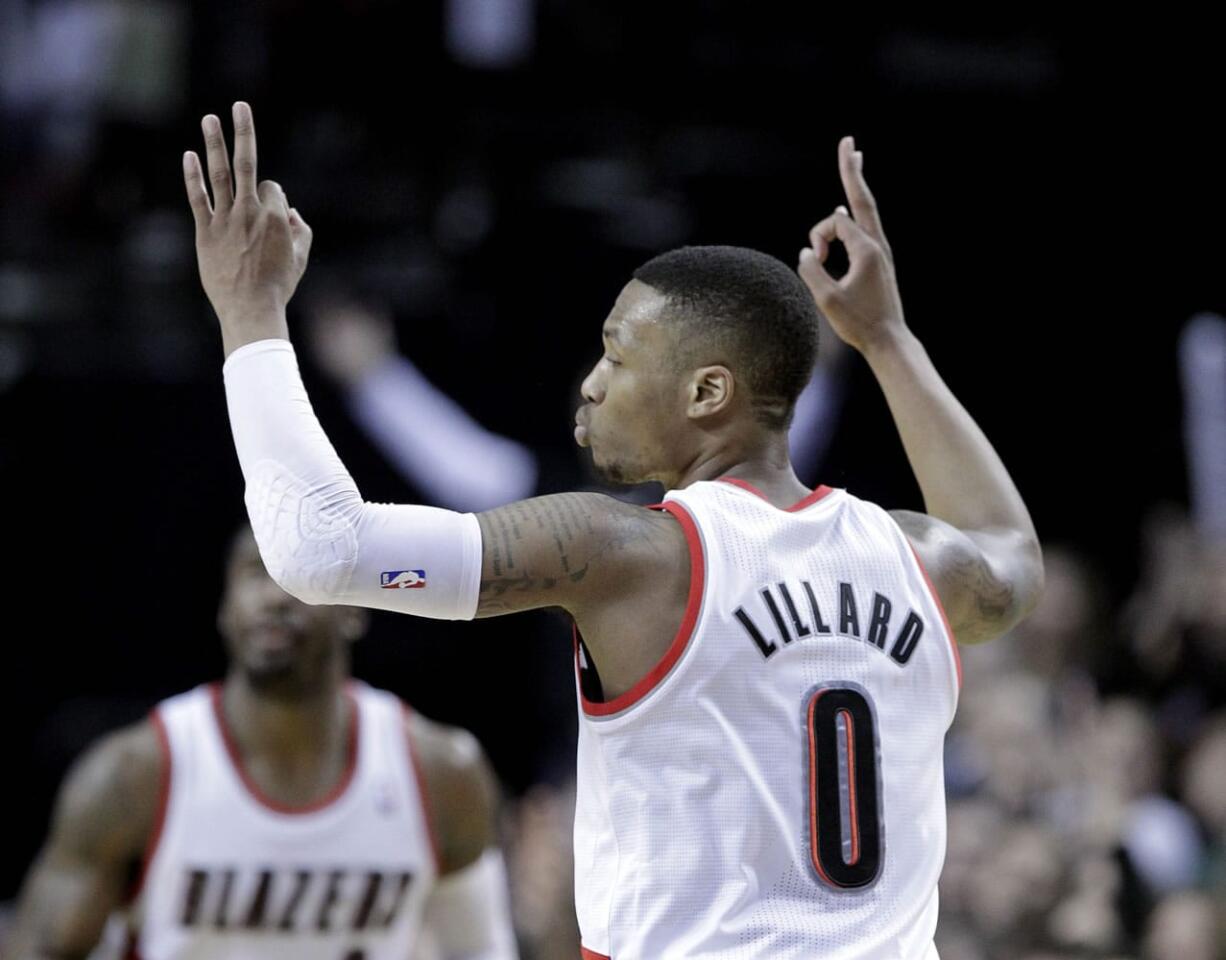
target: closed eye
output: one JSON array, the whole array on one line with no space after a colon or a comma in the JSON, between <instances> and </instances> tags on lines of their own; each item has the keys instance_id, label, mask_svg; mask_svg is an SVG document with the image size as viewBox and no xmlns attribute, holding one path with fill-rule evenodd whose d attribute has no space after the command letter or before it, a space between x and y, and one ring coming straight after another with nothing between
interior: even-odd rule
<instances>
[{"instance_id":1,"label":"closed eye","mask_svg":"<svg viewBox=\"0 0 1226 960\"><path fill-rule=\"evenodd\" d=\"M615 359L611 357L606 354L603 359L612 365L621 365L621 361Z\"/></svg>"}]
</instances>

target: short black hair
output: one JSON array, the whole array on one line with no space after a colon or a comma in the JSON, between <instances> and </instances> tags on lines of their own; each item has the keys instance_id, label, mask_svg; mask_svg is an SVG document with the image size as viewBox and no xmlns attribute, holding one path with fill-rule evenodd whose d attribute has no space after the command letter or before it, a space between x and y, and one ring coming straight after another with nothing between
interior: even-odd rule
<instances>
[{"instance_id":1,"label":"short black hair","mask_svg":"<svg viewBox=\"0 0 1226 960\"><path fill-rule=\"evenodd\" d=\"M780 430L789 424L796 399L809 381L817 358L819 317L813 297L796 272L774 257L753 249L724 245L685 246L658 255L635 270L632 277L664 294L675 317L692 328L694 344L726 351L729 367L748 385L756 415L767 426Z\"/></svg>"}]
</instances>

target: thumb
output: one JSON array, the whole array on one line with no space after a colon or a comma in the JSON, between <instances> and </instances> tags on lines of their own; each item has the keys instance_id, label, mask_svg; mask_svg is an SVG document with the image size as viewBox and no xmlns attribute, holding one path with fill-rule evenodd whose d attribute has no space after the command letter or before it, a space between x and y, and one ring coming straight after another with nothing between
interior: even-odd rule
<instances>
[{"instance_id":1,"label":"thumb","mask_svg":"<svg viewBox=\"0 0 1226 960\"><path fill-rule=\"evenodd\" d=\"M305 253L309 251L313 238L313 231L295 208L291 207L288 212L290 229L295 247Z\"/></svg>"},{"instance_id":2,"label":"thumb","mask_svg":"<svg viewBox=\"0 0 1226 960\"><path fill-rule=\"evenodd\" d=\"M300 213L296 208L291 206L288 210L288 216L290 225L292 230L295 234L304 233L309 236L313 232Z\"/></svg>"},{"instance_id":3,"label":"thumb","mask_svg":"<svg viewBox=\"0 0 1226 960\"><path fill-rule=\"evenodd\" d=\"M825 269L812 248L806 247L801 250L799 257L798 273L812 294L819 307L824 306L838 289L838 284Z\"/></svg>"}]
</instances>

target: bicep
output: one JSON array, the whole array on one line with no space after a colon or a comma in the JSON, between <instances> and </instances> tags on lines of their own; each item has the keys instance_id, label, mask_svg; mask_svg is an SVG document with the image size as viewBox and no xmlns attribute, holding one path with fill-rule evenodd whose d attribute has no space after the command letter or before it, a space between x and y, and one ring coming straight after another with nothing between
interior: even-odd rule
<instances>
[{"instance_id":1,"label":"bicep","mask_svg":"<svg viewBox=\"0 0 1226 960\"><path fill-rule=\"evenodd\" d=\"M477 612L478 618L542 607L559 606L573 613L602 594L626 587L627 579L643 569L658 552L660 517L651 511L596 493L565 493L524 500L477 514L482 534L482 572Z\"/></svg>"},{"instance_id":2,"label":"bicep","mask_svg":"<svg viewBox=\"0 0 1226 960\"><path fill-rule=\"evenodd\" d=\"M459 871L479 859L485 849L497 845L497 825L500 797L496 777L479 743L472 734L459 728L443 727L415 714L409 732L420 753L429 807L439 813L436 825L440 859L439 868L444 875Z\"/></svg>"},{"instance_id":3,"label":"bicep","mask_svg":"<svg viewBox=\"0 0 1226 960\"><path fill-rule=\"evenodd\" d=\"M13 957L85 957L97 945L109 915L122 902L140 860L155 783L146 792L142 781L158 774L156 760L151 764L138 734L110 738L90 750L70 771L57 799L50 835L26 878L17 909L9 952Z\"/></svg>"},{"instance_id":4,"label":"bicep","mask_svg":"<svg viewBox=\"0 0 1226 960\"><path fill-rule=\"evenodd\" d=\"M963 530L928 514L903 510L888 511L906 534L938 594L956 640L961 644L972 644L994 639L1009 630L1032 610L1042 590L1043 575L1040 548L1020 532L1007 529Z\"/></svg>"}]
</instances>

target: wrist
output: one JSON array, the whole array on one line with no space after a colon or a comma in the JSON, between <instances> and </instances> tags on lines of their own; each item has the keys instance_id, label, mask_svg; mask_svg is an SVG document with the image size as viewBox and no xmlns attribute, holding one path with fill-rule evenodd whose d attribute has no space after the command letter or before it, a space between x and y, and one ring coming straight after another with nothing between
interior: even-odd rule
<instances>
[{"instance_id":1,"label":"wrist","mask_svg":"<svg viewBox=\"0 0 1226 960\"><path fill-rule=\"evenodd\" d=\"M284 306L270 306L260 310L247 309L241 312L227 312L224 316L219 314L224 353L227 357L240 347L259 340L276 339L289 340L288 328Z\"/></svg>"},{"instance_id":2,"label":"wrist","mask_svg":"<svg viewBox=\"0 0 1226 960\"><path fill-rule=\"evenodd\" d=\"M897 326L880 331L870 340L859 346L859 351L871 365L899 357L919 345L918 339L905 324L900 322Z\"/></svg>"}]
</instances>

